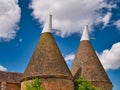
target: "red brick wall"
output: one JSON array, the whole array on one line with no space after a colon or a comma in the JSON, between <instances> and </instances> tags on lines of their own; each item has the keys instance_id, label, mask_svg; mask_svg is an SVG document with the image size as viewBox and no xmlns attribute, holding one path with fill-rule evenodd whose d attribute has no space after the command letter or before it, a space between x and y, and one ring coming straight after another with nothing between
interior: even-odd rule
<instances>
[{"instance_id":1,"label":"red brick wall","mask_svg":"<svg viewBox=\"0 0 120 90\"><path fill-rule=\"evenodd\" d=\"M6 85L7 89L8 90L20 90L21 85L19 84L7 83L7 87Z\"/></svg>"},{"instance_id":2,"label":"red brick wall","mask_svg":"<svg viewBox=\"0 0 120 90\"><path fill-rule=\"evenodd\" d=\"M92 81L92 84L96 87L101 88L103 90L112 90L112 84L110 82L102 81L104 82L98 81Z\"/></svg>"},{"instance_id":3,"label":"red brick wall","mask_svg":"<svg viewBox=\"0 0 120 90\"><path fill-rule=\"evenodd\" d=\"M73 81L64 79L58 79L50 78L48 79L43 79L42 82L44 88L45 86L45 90L74 90L74 86Z\"/></svg>"},{"instance_id":4,"label":"red brick wall","mask_svg":"<svg viewBox=\"0 0 120 90\"><path fill-rule=\"evenodd\" d=\"M74 85L72 80L63 79L57 78L48 78L44 79L40 79L42 80L42 84L45 90L74 90ZM24 87L24 82L22 82L21 85L21 90L25 90L24 89L25 85ZM31 82L29 81L31 80L27 81L27 82Z\"/></svg>"}]
</instances>

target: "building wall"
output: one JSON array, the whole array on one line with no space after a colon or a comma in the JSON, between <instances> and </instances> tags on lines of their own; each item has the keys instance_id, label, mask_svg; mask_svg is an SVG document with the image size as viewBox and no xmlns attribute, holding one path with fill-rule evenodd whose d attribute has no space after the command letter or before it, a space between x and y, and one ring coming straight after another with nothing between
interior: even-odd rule
<instances>
[{"instance_id":1,"label":"building wall","mask_svg":"<svg viewBox=\"0 0 120 90\"><path fill-rule=\"evenodd\" d=\"M20 90L21 88L21 84L10 83L2 82L0 84L0 90Z\"/></svg>"},{"instance_id":2,"label":"building wall","mask_svg":"<svg viewBox=\"0 0 120 90\"><path fill-rule=\"evenodd\" d=\"M44 79L41 79L42 83L43 86L45 90L74 90L74 84L72 80L63 79L55 78L48 78ZM22 82L21 85L21 90L25 90L25 82ZM26 82L28 82L28 83L32 81L30 80Z\"/></svg>"},{"instance_id":3,"label":"building wall","mask_svg":"<svg viewBox=\"0 0 120 90\"><path fill-rule=\"evenodd\" d=\"M92 81L92 84L96 87L101 88L103 90L112 90L112 86L113 87L111 83L106 81L100 82L102 81Z\"/></svg>"},{"instance_id":4,"label":"building wall","mask_svg":"<svg viewBox=\"0 0 120 90\"><path fill-rule=\"evenodd\" d=\"M4 82L1 82L1 90L6 90L6 84L8 83Z\"/></svg>"},{"instance_id":5,"label":"building wall","mask_svg":"<svg viewBox=\"0 0 120 90\"><path fill-rule=\"evenodd\" d=\"M7 84L6 86L7 90L20 90L21 88L21 84L8 83Z\"/></svg>"}]
</instances>

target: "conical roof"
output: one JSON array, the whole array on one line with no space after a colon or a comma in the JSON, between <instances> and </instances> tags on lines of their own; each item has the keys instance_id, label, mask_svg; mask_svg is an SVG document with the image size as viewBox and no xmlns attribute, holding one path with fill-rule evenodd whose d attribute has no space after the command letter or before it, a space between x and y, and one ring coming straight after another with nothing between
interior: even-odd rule
<instances>
[{"instance_id":1,"label":"conical roof","mask_svg":"<svg viewBox=\"0 0 120 90\"><path fill-rule=\"evenodd\" d=\"M100 61L99 60L99 59L96 54L89 40L88 29L89 28L85 27L81 40L80 45L77 52L75 59L73 63L71 71L75 79L81 78L79 77L82 76L86 78L87 80L92 81L105 81L110 82L110 81Z\"/></svg>"},{"instance_id":2,"label":"conical roof","mask_svg":"<svg viewBox=\"0 0 120 90\"><path fill-rule=\"evenodd\" d=\"M48 77L52 78L56 77L57 78L63 78L73 80L72 74L71 73L67 66L63 57L61 54L61 53L53 37L51 31L52 29L51 24L52 26L51 22L52 24L51 16L50 16L46 23L47 23L44 28L39 41L36 48L30 61L23 75L23 76L22 80L31 79L35 77L46 78L50 78ZM48 29L50 30L45 30Z\"/></svg>"}]
</instances>

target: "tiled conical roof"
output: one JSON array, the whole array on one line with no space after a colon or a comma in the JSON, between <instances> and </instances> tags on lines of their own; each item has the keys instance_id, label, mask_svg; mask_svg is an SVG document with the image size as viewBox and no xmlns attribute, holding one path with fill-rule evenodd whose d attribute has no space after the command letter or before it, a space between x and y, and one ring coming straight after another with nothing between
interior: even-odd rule
<instances>
[{"instance_id":1,"label":"tiled conical roof","mask_svg":"<svg viewBox=\"0 0 120 90\"><path fill-rule=\"evenodd\" d=\"M85 27L81 40L80 45L79 47L74 61L73 64L71 71L75 79L77 79L81 77L79 76L84 76L87 80L92 81L101 81L99 82L103 81L101 82L107 81L105 82L110 82L110 81L100 61L99 60L99 59L96 54L89 40L88 29L89 28Z\"/></svg>"},{"instance_id":2,"label":"tiled conical roof","mask_svg":"<svg viewBox=\"0 0 120 90\"><path fill-rule=\"evenodd\" d=\"M36 48L30 61L23 75L22 81L23 80L30 79L35 77L46 78L63 78L72 80L73 78L71 73L67 66L63 57L61 54L61 53L52 35L51 30L52 30L51 23L52 23L51 16L50 17L47 21L48 21L44 28L39 41ZM45 30L48 29L50 30Z\"/></svg>"}]
</instances>

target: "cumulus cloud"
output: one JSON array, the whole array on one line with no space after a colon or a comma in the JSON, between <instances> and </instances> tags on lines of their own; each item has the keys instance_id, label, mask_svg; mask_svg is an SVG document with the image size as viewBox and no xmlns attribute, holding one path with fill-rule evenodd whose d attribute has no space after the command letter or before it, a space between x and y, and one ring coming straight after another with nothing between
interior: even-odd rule
<instances>
[{"instance_id":1,"label":"cumulus cloud","mask_svg":"<svg viewBox=\"0 0 120 90\"><path fill-rule=\"evenodd\" d=\"M73 54L69 54L65 56L65 60L68 61L73 61L75 57L75 54L71 53Z\"/></svg>"},{"instance_id":2,"label":"cumulus cloud","mask_svg":"<svg viewBox=\"0 0 120 90\"><path fill-rule=\"evenodd\" d=\"M89 26L91 29L93 25L98 24L101 22L104 24L104 28L107 25L111 17L111 13L104 13L104 15L99 12L102 8L107 8L109 12L110 12L112 8L115 8L115 5L113 4L108 4L104 1L106 0L82 0L84 1L76 0L48 0L50 1L44 0L32 0L31 5L30 3L30 8L34 9L32 14L36 20L37 19L39 22L40 23L44 23L48 14L52 14L54 16L53 19L53 28L56 29L60 29L61 31L60 35L64 37L65 36L72 34L70 33L82 32L82 28L86 25L90 25ZM89 30L92 31L92 29Z\"/></svg>"},{"instance_id":3,"label":"cumulus cloud","mask_svg":"<svg viewBox=\"0 0 120 90\"><path fill-rule=\"evenodd\" d=\"M14 39L14 38L16 35L17 29L18 31L18 27L17 23L19 22L20 18L21 9L20 8L18 5L18 0L0 0L0 40L6 40L4 41L8 40L6 41L13 39Z\"/></svg>"},{"instance_id":4,"label":"cumulus cloud","mask_svg":"<svg viewBox=\"0 0 120 90\"><path fill-rule=\"evenodd\" d=\"M98 54L98 56L101 62L106 70L111 69L116 69L120 68L120 42L113 44L112 48L108 50L109 49L104 50L101 54Z\"/></svg>"},{"instance_id":5,"label":"cumulus cloud","mask_svg":"<svg viewBox=\"0 0 120 90\"><path fill-rule=\"evenodd\" d=\"M119 20L114 23L119 30L120 30L120 20Z\"/></svg>"},{"instance_id":6,"label":"cumulus cloud","mask_svg":"<svg viewBox=\"0 0 120 90\"><path fill-rule=\"evenodd\" d=\"M7 68L3 67L5 66L0 65L0 71L7 71Z\"/></svg>"}]
</instances>

